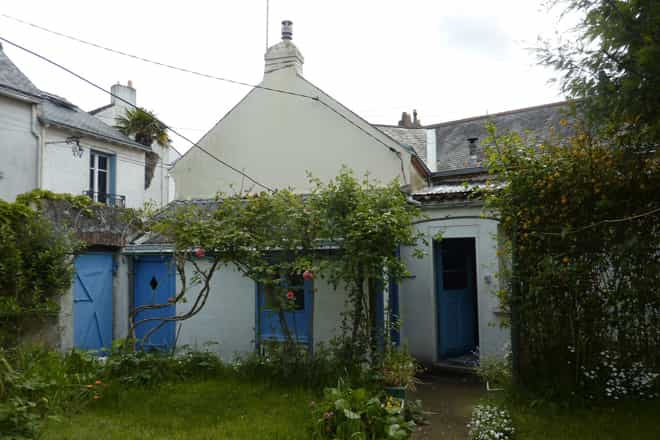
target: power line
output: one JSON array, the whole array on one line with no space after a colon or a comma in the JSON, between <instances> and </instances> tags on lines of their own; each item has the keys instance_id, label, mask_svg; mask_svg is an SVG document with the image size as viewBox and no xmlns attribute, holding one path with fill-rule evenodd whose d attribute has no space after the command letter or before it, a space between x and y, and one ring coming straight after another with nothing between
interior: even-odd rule
<instances>
[{"instance_id":1,"label":"power line","mask_svg":"<svg viewBox=\"0 0 660 440\"><path fill-rule=\"evenodd\" d=\"M116 95L82 76L48 58L9 40L0 36L0 40L5 42L61 69L94 87L127 104L134 108L139 109L139 107L121 97ZM176 135L188 142L193 146L197 148L218 162L246 178L253 183L271 192L274 190L261 183L247 174L218 157L161 121L159 121L164 127ZM177 153L181 154L178 150Z\"/></svg>"},{"instance_id":2,"label":"power line","mask_svg":"<svg viewBox=\"0 0 660 440\"><path fill-rule=\"evenodd\" d=\"M313 96L286 90L251 84L245 82L234 80L200 72L185 68L176 66L146 58L104 46L47 28L3 13L1 16L46 32L106 51L174 70L195 75L206 78L213 79L239 85L308 99L319 102L323 105L378 142L397 155L401 162L402 174L405 182L406 178L404 166L400 153L350 119L322 100L317 96ZM179 134L170 128L170 130L195 146L193 142ZM111 93L103 89L102 89L105 93ZM79 75L75 75L82 79Z\"/></svg>"},{"instance_id":3,"label":"power line","mask_svg":"<svg viewBox=\"0 0 660 440\"><path fill-rule=\"evenodd\" d=\"M9 19L43 31L87 45L113 53L152 64L182 72L196 75L202 77L230 83L247 87L262 89L268 91L290 95L314 100L318 98L308 95L286 90L257 85L204 73L154 60L107 47L66 34L32 23L14 17L3 13L1 16Z\"/></svg>"}]
</instances>

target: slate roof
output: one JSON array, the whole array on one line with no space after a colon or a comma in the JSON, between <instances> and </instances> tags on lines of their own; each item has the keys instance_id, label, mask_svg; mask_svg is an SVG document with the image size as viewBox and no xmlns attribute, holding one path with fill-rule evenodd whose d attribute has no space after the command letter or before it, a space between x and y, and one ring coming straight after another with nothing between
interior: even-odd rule
<instances>
[{"instance_id":1,"label":"slate roof","mask_svg":"<svg viewBox=\"0 0 660 440\"><path fill-rule=\"evenodd\" d=\"M567 102L558 102L549 104L525 108L506 112L498 113L425 126L428 129L435 129L436 133L437 155L437 170L440 171L479 167L483 164L484 154L484 148L483 139L487 137L486 123L492 120L500 133L511 131L525 132L529 131L531 135L535 136L542 140L547 138L550 132L550 128L554 127L561 134L564 129L559 123L568 107ZM476 160L470 157L468 138L479 138L476 142Z\"/></svg>"},{"instance_id":2,"label":"slate roof","mask_svg":"<svg viewBox=\"0 0 660 440\"><path fill-rule=\"evenodd\" d=\"M49 93L42 93L41 111L40 120L46 124L50 124L72 130L81 132L81 133L108 141L144 150L150 151L151 148L138 143L123 134L117 129L108 125L98 118L82 110L65 99Z\"/></svg>"},{"instance_id":3,"label":"slate roof","mask_svg":"<svg viewBox=\"0 0 660 440\"><path fill-rule=\"evenodd\" d=\"M27 76L23 74L7 56L2 49L2 45L0 43L0 86L16 91L37 97L41 94L40 90L31 82Z\"/></svg>"},{"instance_id":4,"label":"slate roof","mask_svg":"<svg viewBox=\"0 0 660 440\"><path fill-rule=\"evenodd\" d=\"M426 159L426 134L424 128L407 128L395 126L371 124L401 144L413 149L421 158Z\"/></svg>"},{"instance_id":5,"label":"slate roof","mask_svg":"<svg viewBox=\"0 0 660 440\"><path fill-rule=\"evenodd\" d=\"M107 141L145 150L151 149L136 142L92 115L82 110L62 97L41 91L29 79L8 57L0 44L0 90L4 90L19 94L29 98L40 104L40 120L44 123L55 125L67 129L76 131L82 134L102 139Z\"/></svg>"}]
</instances>

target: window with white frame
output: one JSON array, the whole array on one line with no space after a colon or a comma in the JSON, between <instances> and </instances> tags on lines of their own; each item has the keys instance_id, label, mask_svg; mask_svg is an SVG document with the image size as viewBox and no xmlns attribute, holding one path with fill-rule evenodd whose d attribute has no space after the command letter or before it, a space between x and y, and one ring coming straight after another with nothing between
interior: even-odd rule
<instances>
[{"instance_id":1,"label":"window with white frame","mask_svg":"<svg viewBox=\"0 0 660 440\"><path fill-rule=\"evenodd\" d=\"M94 151L90 151L90 158L89 183L89 195L92 199L101 203L108 203L108 194L110 186L110 157L111 156Z\"/></svg>"}]
</instances>

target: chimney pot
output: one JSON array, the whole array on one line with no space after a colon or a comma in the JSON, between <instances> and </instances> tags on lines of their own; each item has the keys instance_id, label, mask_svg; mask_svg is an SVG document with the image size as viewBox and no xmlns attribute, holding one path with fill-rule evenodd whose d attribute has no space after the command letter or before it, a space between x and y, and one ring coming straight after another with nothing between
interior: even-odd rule
<instances>
[{"instance_id":1,"label":"chimney pot","mask_svg":"<svg viewBox=\"0 0 660 440\"><path fill-rule=\"evenodd\" d=\"M129 79L127 83L128 87L133 88L133 84L132 80Z\"/></svg>"},{"instance_id":2,"label":"chimney pot","mask_svg":"<svg viewBox=\"0 0 660 440\"><path fill-rule=\"evenodd\" d=\"M292 21L288 20L284 20L281 22L282 26L282 30L281 32L282 36L282 40L292 40L292 25L293 25Z\"/></svg>"}]
</instances>

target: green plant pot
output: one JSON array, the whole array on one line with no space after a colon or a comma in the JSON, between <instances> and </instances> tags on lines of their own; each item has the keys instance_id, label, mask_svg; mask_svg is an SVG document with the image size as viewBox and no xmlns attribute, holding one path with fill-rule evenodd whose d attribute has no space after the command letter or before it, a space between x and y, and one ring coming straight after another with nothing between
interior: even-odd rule
<instances>
[{"instance_id":1,"label":"green plant pot","mask_svg":"<svg viewBox=\"0 0 660 440\"><path fill-rule=\"evenodd\" d=\"M387 386L384 388L386 395L396 398L400 399L405 400L406 396L406 388L398 386Z\"/></svg>"}]
</instances>

